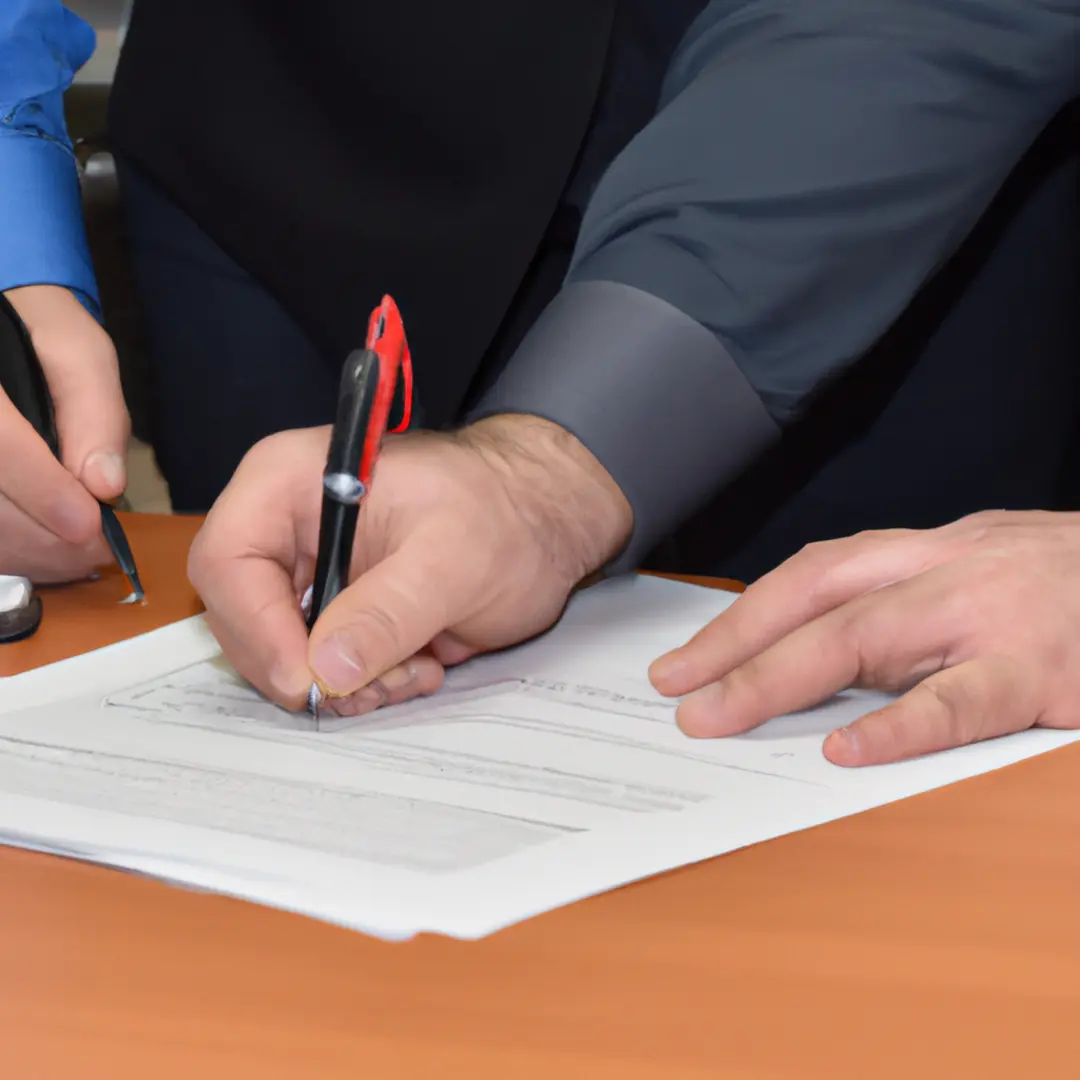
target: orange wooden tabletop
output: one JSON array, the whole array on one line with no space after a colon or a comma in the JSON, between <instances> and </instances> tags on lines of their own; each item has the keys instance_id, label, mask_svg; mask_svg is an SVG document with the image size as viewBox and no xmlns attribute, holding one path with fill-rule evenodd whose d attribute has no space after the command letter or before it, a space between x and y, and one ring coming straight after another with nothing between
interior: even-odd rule
<instances>
[{"instance_id":1,"label":"orange wooden tabletop","mask_svg":"<svg viewBox=\"0 0 1080 1080\"><path fill-rule=\"evenodd\" d=\"M689 868L551 913L473 944L432 938L392 945L290 915L58 859L0 849L0 1076L5 1080L363 1078L763 1080L1080 1077L1080 745L984 777ZM122 583L110 580L47 596L48 621L37 639L6 654L9 668L119 637L129 620L113 602ZM151 604L135 616L139 629L193 612L196 602L184 582L182 555L195 523L178 520L131 520L133 544L149 585Z\"/></svg>"}]
</instances>

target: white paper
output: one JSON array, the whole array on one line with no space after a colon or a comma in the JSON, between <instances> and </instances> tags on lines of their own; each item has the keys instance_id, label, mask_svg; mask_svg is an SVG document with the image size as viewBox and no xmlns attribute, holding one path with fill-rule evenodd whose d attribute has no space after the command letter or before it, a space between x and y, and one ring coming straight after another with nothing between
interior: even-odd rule
<instances>
[{"instance_id":1,"label":"white paper","mask_svg":"<svg viewBox=\"0 0 1080 1080\"><path fill-rule=\"evenodd\" d=\"M673 725L674 704L657 696L646 680L648 662L685 639L735 599L730 595L647 577L606 583L577 597L560 625L537 643L457 669L436 697L312 731L309 720L275 708L245 686L222 661L202 619L188 621L105 650L0 682L0 838L296 911L393 939L429 931L473 939L539 913L621 884L981 773L1071 742L1079 733L1037 731L889 767L849 771L829 765L820 752L825 734L887 700L877 695L851 692L811 712L780 719L740 738L689 740Z\"/></svg>"}]
</instances>

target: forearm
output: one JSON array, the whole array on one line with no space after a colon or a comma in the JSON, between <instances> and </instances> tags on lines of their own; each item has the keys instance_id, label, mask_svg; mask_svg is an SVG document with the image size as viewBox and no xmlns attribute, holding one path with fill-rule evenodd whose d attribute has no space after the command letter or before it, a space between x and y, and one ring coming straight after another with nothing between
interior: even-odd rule
<instances>
[{"instance_id":1,"label":"forearm","mask_svg":"<svg viewBox=\"0 0 1080 1080\"><path fill-rule=\"evenodd\" d=\"M619 565L627 568L739 472L802 411L818 389L864 355L962 242L1031 142L1080 87L1074 56L1078 16L1025 0L975 0L963 6L932 0L796 3L792 0L752 0L709 8L673 64L661 112L615 162L593 196L565 291L538 324L478 412L535 412L574 432L617 481L635 509L635 534Z\"/></svg>"}]
</instances>

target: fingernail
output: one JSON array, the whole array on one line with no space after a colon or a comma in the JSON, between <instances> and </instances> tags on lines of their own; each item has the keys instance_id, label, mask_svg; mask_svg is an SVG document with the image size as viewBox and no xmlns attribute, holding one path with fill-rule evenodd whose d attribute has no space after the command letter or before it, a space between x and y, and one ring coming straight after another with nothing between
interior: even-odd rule
<instances>
[{"instance_id":1,"label":"fingernail","mask_svg":"<svg viewBox=\"0 0 1080 1080\"><path fill-rule=\"evenodd\" d=\"M670 653L661 656L654 661L650 669L650 675L654 680L669 681L676 680L681 672L686 666L679 655L675 653Z\"/></svg>"},{"instance_id":2,"label":"fingernail","mask_svg":"<svg viewBox=\"0 0 1080 1080\"><path fill-rule=\"evenodd\" d=\"M289 703L289 707L306 708L308 695L312 684L312 675L305 656L302 654L298 657L279 657L271 666L267 674L267 682L272 692L271 696L280 703Z\"/></svg>"},{"instance_id":3,"label":"fingernail","mask_svg":"<svg viewBox=\"0 0 1080 1080\"><path fill-rule=\"evenodd\" d=\"M721 705L726 693L724 683L720 682L711 683L692 693L686 700L698 702L712 710Z\"/></svg>"},{"instance_id":4,"label":"fingernail","mask_svg":"<svg viewBox=\"0 0 1080 1080\"><path fill-rule=\"evenodd\" d=\"M123 489L125 480L125 461L122 455L113 452L98 451L91 454L86 460L83 470L83 476L84 482L88 480L96 481L95 486L99 486L110 491L118 492Z\"/></svg>"},{"instance_id":5,"label":"fingernail","mask_svg":"<svg viewBox=\"0 0 1080 1080\"><path fill-rule=\"evenodd\" d=\"M838 730L837 735L840 741L849 749L856 752L861 748L861 739L859 731L854 727L846 727Z\"/></svg>"},{"instance_id":6,"label":"fingernail","mask_svg":"<svg viewBox=\"0 0 1080 1080\"><path fill-rule=\"evenodd\" d=\"M385 705L392 694L406 688L415 680L417 673L414 665L408 664L393 668L380 678L375 680L347 697L328 702L328 709L342 716L360 716L374 711Z\"/></svg>"},{"instance_id":7,"label":"fingernail","mask_svg":"<svg viewBox=\"0 0 1080 1080\"><path fill-rule=\"evenodd\" d=\"M386 693L379 685L371 684L359 690L347 700L361 712L367 712L381 707L386 701Z\"/></svg>"},{"instance_id":8,"label":"fingernail","mask_svg":"<svg viewBox=\"0 0 1080 1080\"><path fill-rule=\"evenodd\" d=\"M364 682L364 669L362 664L352 651L348 642L336 636L332 636L320 644L316 649L312 658L312 668L319 682L328 690L336 694L350 694Z\"/></svg>"},{"instance_id":9,"label":"fingernail","mask_svg":"<svg viewBox=\"0 0 1080 1080\"><path fill-rule=\"evenodd\" d=\"M377 681L345 697L327 700L324 705L327 711L342 717L357 717L373 712L386 703L386 694Z\"/></svg>"},{"instance_id":10,"label":"fingernail","mask_svg":"<svg viewBox=\"0 0 1080 1080\"><path fill-rule=\"evenodd\" d=\"M844 764L854 762L859 758L861 747L861 739L858 731L852 727L846 727L835 730L826 738L824 746L827 756L840 759L839 763Z\"/></svg>"},{"instance_id":11,"label":"fingernail","mask_svg":"<svg viewBox=\"0 0 1080 1080\"><path fill-rule=\"evenodd\" d=\"M388 694L405 689L415 680L417 674L415 666L411 663L397 666L386 673L378 680L382 685Z\"/></svg>"},{"instance_id":12,"label":"fingernail","mask_svg":"<svg viewBox=\"0 0 1080 1080\"><path fill-rule=\"evenodd\" d=\"M710 684L684 698L677 712L677 720L684 733L698 737L710 736L715 733L718 727L717 710L723 696L721 684Z\"/></svg>"}]
</instances>

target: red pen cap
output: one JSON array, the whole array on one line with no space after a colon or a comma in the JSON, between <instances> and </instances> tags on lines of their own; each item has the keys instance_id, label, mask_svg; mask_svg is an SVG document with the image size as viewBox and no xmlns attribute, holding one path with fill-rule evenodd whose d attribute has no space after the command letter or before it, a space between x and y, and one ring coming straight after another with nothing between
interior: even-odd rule
<instances>
[{"instance_id":1,"label":"red pen cap","mask_svg":"<svg viewBox=\"0 0 1080 1080\"><path fill-rule=\"evenodd\" d=\"M371 315L368 330L367 347L379 357L378 383L358 478L365 486L369 484L383 436L387 431L392 407L399 401L401 419L388 433L399 433L407 429L411 420L413 383L411 357L400 312L392 297L386 295Z\"/></svg>"}]
</instances>

